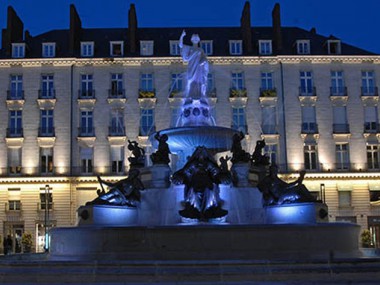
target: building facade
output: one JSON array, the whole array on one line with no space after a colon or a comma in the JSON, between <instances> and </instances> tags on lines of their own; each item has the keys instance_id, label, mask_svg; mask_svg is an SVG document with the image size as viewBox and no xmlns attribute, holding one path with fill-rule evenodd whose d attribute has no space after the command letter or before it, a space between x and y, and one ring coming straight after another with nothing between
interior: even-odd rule
<instances>
[{"instance_id":1,"label":"building facade","mask_svg":"<svg viewBox=\"0 0 380 285\"><path fill-rule=\"evenodd\" d=\"M111 29L84 29L75 7L70 5L70 29L48 31L42 35L30 36L12 7L8 8L8 23L2 34L2 48L0 52L0 95L3 101L0 105L0 156L0 205L1 237L12 236L14 252L22 252L21 237L24 232L32 232L35 251L43 251L49 227L73 226L77 223L76 208L97 196L97 175L115 181L128 174L130 153L127 140L136 141L145 148L149 167L149 155L153 150L148 136L156 131L176 126L183 99L185 65L179 54L178 40L183 28L138 28L134 4L129 9L129 28ZM380 79L380 56L346 44L337 38L320 36L315 29L309 30L281 26L279 4L275 5L272 15L273 23L272 27L251 27L250 9L248 1L243 9L240 26L227 28L186 28L188 41L192 33L200 34L201 46L207 55L209 62L208 92L216 125L238 129L245 134L244 148L252 154L257 140L265 138L265 150L272 162L279 165L283 179L294 181L302 168L307 171L304 184L328 204L330 221L344 221L358 223L363 229L370 229L375 247L380 247L380 175L378 103L379 99L377 83ZM172 154L172 168L176 169L176 155Z\"/></svg>"}]
</instances>

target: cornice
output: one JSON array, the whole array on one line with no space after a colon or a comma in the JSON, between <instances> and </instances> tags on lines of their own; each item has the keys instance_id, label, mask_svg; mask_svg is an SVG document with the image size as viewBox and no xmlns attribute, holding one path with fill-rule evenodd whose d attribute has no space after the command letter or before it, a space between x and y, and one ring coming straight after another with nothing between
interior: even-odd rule
<instances>
[{"instance_id":1,"label":"cornice","mask_svg":"<svg viewBox=\"0 0 380 285\"><path fill-rule=\"evenodd\" d=\"M322 179L329 180L345 180L349 179L358 180L376 180L380 179L380 172L329 172L317 173L307 172L305 176L305 181L322 180ZM288 174L283 174L279 175L280 177L292 180L297 178L299 177L299 173L292 173Z\"/></svg>"}]
</instances>

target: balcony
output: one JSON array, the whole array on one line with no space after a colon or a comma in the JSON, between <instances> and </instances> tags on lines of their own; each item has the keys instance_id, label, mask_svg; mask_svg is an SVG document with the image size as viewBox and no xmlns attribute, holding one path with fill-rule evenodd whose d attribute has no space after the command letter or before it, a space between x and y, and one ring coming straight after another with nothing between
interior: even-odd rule
<instances>
[{"instance_id":1,"label":"balcony","mask_svg":"<svg viewBox=\"0 0 380 285\"><path fill-rule=\"evenodd\" d=\"M245 88L238 89L234 88L230 88L230 98L246 98L247 96L247 89Z\"/></svg>"},{"instance_id":2,"label":"balcony","mask_svg":"<svg viewBox=\"0 0 380 285\"><path fill-rule=\"evenodd\" d=\"M8 169L8 174L12 176L12 175L16 175L16 176L21 174L22 170L22 167L20 166L9 166Z\"/></svg>"},{"instance_id":3,"label":"balcony","mask_svg":"<svg viewBox=\"0 0 380 285\"><path fill-rule=\"evenodd\" d=\"M41 126L38 130L38 137L55 137L55 128L53 127L47 127L41 128Z\"/></svg>"},{"instance_id":4,"label":"balcony","mask_svg":"<svg viewBox=\"0 0 380 285\"><path fill-rule=\"evenodd\" d=\"M346 134L350 133L350 131L349 124L333 124L333 133L336 134Z\"/></svg>"},{"instance_id":5,"label":"balcony","mask_svg":"<svg viewBox=\"0 0 380 285\"><path fill-rule=\"evenodd\" d=\"M123 136L127 135L125 133L125 127L123 126L113 126L109 127L109 136Z\"/></svg>"},{"instance_id":6,"label":"balcony","mask_svg":"<svg viewBox=\"0 0 380 285\"><path fill-rule=\"evenodd\" d=\"M156 93L155 89L151 90L139 89L138 94L139 94L138 98L141 99L152 99L156 97Z\"/></svg>"},{"instance_id":7,"label":"balcony","mask_svg":"<svg viewBox=\"0 0 380 285\"><path fill-rule=\"evenodd\" d=\"M316 88L314 87L301 87L303 86L299 87L299 96L314 96L318 95L316 93Z\"/></svg>"},{"instance_id":8,"label":"balcony","mask_svg":"<svg viewBox=\"0 0 380 285\"><path fill-rule=\"evenodd\" d=\"M83 127L79 127L78 130L78 136L81 137L95 137L95 128L93 127L89 127L85 126Z\"/></svg>"},{"instance_id":9,"label":"balcony","mask_svg":"<svg viewBox=\"0 0 380 285\"><path fill-rule=\"evenodd\" d=\"M260 97L265 98L273 98L277 97L277 93L276 88L268 89L260 88Z\"/></svg>"},{"instance_id":10,"label":"balcony","mask_svg":"<svg viewBox=\"0 0 380 285\"><path fill-rule=\"evenodd\" d=\"M376 122L365 122L364 125L364 133L371 134L371 133L375 133L375 134L380 132L380 127L378 123Z\"/></svg>"},{"instance_id":11,"label":"balcony","mask_svg":"<svg viewBox=\"0 0 380 285\"><path fill-rule=\"evenodd\" d=\"M304 134L318 134L318 124L314 122L305 122L301 124L301 133Z\"/></svg>"},{"instance_id":12,"label":"balcony","mask_svg":"<svg viewBox=\"0 0 380 285\"><path fill-rule=\"evenodd\" d=\"M6 137L9 138L18 138L23 137L23 128L7 128L6 133Z\"/></svg>"},{"instance_id":13,"label":"balcony","mask_svg":"<svg viewBox=\"0 0 380 285\"><path fill-rule=\"evenodd\" d=\"M169 98L183 98L184 94L184 91L183 90L173 89L171 90L169 90Z\"/></svg>"},{"instance_id":14,"label":"balcony","mask_svg":"<svg viewBox=\"0 0 380 285\"><path fill-rule=\"evenodd\" d=\"M78 99L95 99L95 90L79 90L78 93Z\"/></svg>"},{"instance_id":15,"label":"balcony","mask_svg":"<svg viewBox=\"0 0 380 285\"><path fill-rule=\"evenodd\" d=\"M8 90L7 93L7 100L24 100L24 91L22 90Z\"/></svg>"},{"instance_id":16,"label":"balcony","mask_svg":"<svg viewBox=\"0 0 380 285\"><path fill-rule=\"evenodd\" d=\"M343 86L338 86L334 87L330 87L330 96L347 96L347 87Z\"/></svg>"},{"instance_id":17,"label":"balcony","mask_svg":"<svg viewBox=\"0 0 380 285\"><path fill-rule=\"evenodd\" d=\"M369 86L364 86L362 87L361 88L361 96L378 96L378 89L377 87Z\"/></svg>"},{"instance_id":18,"label":"balcony","mask_svg":"<svg viewBox=\"0 0 380 285\"><path fill-rule=\"evenodd\" d=\"M56 95L55 94L55 89L50 89L46 90L39 90L38 93L38 99L55 99Z\"/></svg>"},{"instance_id":19,"label":"balcony","mask_svg":"<svg viewBox=\"0 0 380 285\"><path fill-rule=\"evenodd\" d=\"M125 95L125 89L109 89L108 92L108 98L111 99L122 99L126 98Z\"/></svg>"}]
</instances>

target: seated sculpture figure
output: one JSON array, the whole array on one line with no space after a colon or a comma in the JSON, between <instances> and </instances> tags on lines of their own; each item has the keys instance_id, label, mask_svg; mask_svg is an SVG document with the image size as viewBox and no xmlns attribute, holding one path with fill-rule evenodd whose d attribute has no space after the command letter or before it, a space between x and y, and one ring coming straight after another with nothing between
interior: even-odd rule
<instances>
[{"instance_id":1,"label":"seated sculpture figure","mask_svg":"<svg viewBox=\"0 0 380 285\"><path fill-rule=\"evenodd\" d=\"M86 205L108 205L125 206L136 207L140 201L141 195L140 191L144 190L144 186L139 177L140 171L137 169L131 169L127 178L121 180L115 183L105 181L98 176L98 180L102 188L102 191L98 191L98 197L92 201L86 203ZM109 191L107 192L103 189L103 184L109 187Z\"/></svg>"},{"instance_id":2,"label":"seated sculpture figure","mask_svg":"<svg viewBox=\"0 0 380 285\"><path fill-rule=\"evenodd\" d=\"M168 136L165 134L161 135L159 134L161 133L157 132L154 137L159 143L158 144L158 148L156 152L151 154L151 159L154 165L155 164L169 164L170 162L169 154L171 153L169 147L168 142L167 144Z\"/></svg>"},{"instance_id":3,"label":"seated sculpture figure","mask_svg":"<svg viewBox=\"0 0 380 285\"><path fill-rule=\"evenodd\" d=\"M131 165L131 167L143 167L145 163L145 152L143 148L139 147L137 142L128 140L128 148L132 153L132 157L129 157L128 159Z\"/></svg>"},{"instance_id":4,"label":"seated sculpture figure","mask_svg":"<svg viewBox=\"0 0 380 285\"><path fill-rule=\"evenodd\" d=\"M233 155L231 161L233 163L245 162L249 162L251 157L250 158L250 154L243 150L242 145L241 147L241 142L244 138L245 137L243 133L241 132L233 134L231 151Z\"/></svg>"},{"instance_id":5,"label":"seated sculpture figure","mask_svg":"<svg viewBox=\"0 0 380 285\"><path fill-rule=\"evenodd\" d=\"M315 198L302 183L306 172L301 170L300 177L295 181L291 183L288 183L282 180L278 176L278 168L276 164L272 164L269 169L269 174L260 181L257 187L262 192L263 196L263 206L275 205L279 205L291 203L312 202L318 201Z\"/></svg>"},{"instance_id":6,"label":"seated sculpture figure","mask_svg":"<svg viewBox=\"0 0 380 285\"><path fill-rule=\"evenodd\" d=\"M262 153L265 146L265 140L259 140L256 142L256 146L254 151L251 157L251 160L255 166L266 166L270 164L268 156L264 154L264 156Z\"/></svg>"},{"instance_id":7,"label":"seated sculpture figure","mask_svg":"<svg viewBox=\"0 0 380 285\"><path fill-rule=\"evenodd\" d=\"M228 212L221 207L222 202L219 197L219 193L218 184L227 184L231 183L231 178L228 173L223 172L217 164L213 157L205 147L198 147L196 149L183 168L174 173L172 177L172 182L177 185L184 184L185 188L184 192L185 196L185 208L179 212L182 217L201 220L206 220L214 218L219 218L225 216Z\"/></svg>"}]
</instances>

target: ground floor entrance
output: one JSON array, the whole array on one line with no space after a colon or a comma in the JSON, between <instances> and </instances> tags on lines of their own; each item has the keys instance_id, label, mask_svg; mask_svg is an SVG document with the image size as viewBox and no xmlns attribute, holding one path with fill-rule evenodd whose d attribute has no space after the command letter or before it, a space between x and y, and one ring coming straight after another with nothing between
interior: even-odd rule
<instances>
[{"instance_id":1,"label":"ground floor entrance","mask_svg":"<svg viewBox=\"0 0 380 285\"><path fill-rule=\"evenodd\" d=\"M4 250L4 254L21 253L22 253L22 236L24 232L24 224L20 223L6 222L4 224L4 239L3 244Z\"/></svg>"}]
</instances>

